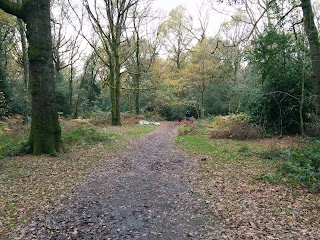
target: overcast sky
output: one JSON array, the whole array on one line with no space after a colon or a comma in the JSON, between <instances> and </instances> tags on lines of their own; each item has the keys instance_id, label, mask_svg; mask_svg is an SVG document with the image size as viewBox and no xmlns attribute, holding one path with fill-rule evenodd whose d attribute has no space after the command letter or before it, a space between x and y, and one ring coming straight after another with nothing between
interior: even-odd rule
<instances>
[{"instance_id":1,"label":"overcast sky","mask_svg":"<svg viewBox=\"0 0 320 240\"><path fill-rule=\"evenodd\" d=\"M182 5L186 7L188 14L189 12L194 19L194 24L196 24L196 21L199 9L201 7L201 3L204 1L209 2L208 0L154 0L154 5L158 8L163 10L165 14L169 14L170 11L179 5ZM219 13L211 9L210 4L207 3L206 8L205 6L204 11L210 11L209 18L209 26L207 34L211 36L215 35L219 29L221 23L227 19L226 15L219 14ZM222 4L215 6L220 9L222 13L224 8L226 8L226 6Z\"/></svg>"},{"instance_id":2,"label":"overcast sky","mask_svg":"<svg viewBox=\"0 0 320 240\"><path fill-rule=\"evenodd\" d=\"M202 1L188 0L155 0L155 4L160 8L168 12L174 8L179 5L183 5L183 6L187 7L188 11L192 12L192 9L196 9L196 2L200 2Z\"/></svg>"}]
</instances>

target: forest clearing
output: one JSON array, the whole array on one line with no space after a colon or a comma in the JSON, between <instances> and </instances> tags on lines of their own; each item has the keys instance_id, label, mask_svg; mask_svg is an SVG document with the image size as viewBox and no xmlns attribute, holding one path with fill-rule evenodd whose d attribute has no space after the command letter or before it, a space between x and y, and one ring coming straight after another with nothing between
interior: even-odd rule
<instances>
[{"instance_id":1,"label":"forest clearing","mask_svg":"<svg viewBox=\"0 0 320 240\"><path fill-rule=\"evenodd\" d=\"M307 146L300 137L268 138L253 140L210 139L208 122L161 122L161 126L144 126L132 124L138 120L129 120L130 124L122 127L96 126L86 120L70 120L62 123L68 148L67 153L55 158L46 155L6 157L1 159L0 180L0 193L1 239L84 239L91 237L98 239L316 239L320 237L318 216L320 209L320 198L318 192L312 192L302 185L285 184L280 182L269 182L261 176L275 172L276 164L284 160L277 158L276 151L284 152Z\"/></svg>"}]
</instances>

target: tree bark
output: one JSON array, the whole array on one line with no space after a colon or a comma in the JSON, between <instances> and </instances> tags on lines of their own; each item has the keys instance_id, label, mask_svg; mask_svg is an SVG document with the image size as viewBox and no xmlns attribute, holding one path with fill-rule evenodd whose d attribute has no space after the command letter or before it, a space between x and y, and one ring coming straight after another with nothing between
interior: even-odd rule
<instances>
[{"instance_id":1,"label":"tree bark","mask_svg":"<svg viewBox=\"0 0 320 240\"><path fill-rule=\"evenodd\" d=\"M32 101L32 114L31 131L29 139L31 149L33 154L38 155L42 153L46 153L54 155L62 151L61 130L59 123L56 105L55 90L54 67L53 62L52 41L50 21L50 0L34 0L28 2L28 7L26 11L25 21L27 25L27 37L29 44L28 54L30 63L30 75L31 83L30 85Z\"/></svg>"},{"instance_id":2,"label":"tree bark","mask_svg":"<svg viewBox=\"0 0 320 240\"><path fill-rule=\"evenodd\" d=\"M205 114L204 103L204 97L205 89L205 85L204 80L201 85L201 101L200 114L200 118L203 119L204 119Z\"/></svg>"},{"instance_id":3,"label":"tree bark","mask_svg":"<svg viewBox=\"0 0 320 240\"><path fill-rule=\"evenodd\" d=\"M115 107L114 105L115 111L115 117L113 121L113 125L118 126L119 126L121 125L121 121L120 114L121 113L120 108L120 99L121 79L121 72L120 53L120 45L121 39L120 41L121 32L120 28L116 27L117 31L116 30L117 33L113 43L114 43L114 47L113 52L114 52L115 70L114 75L115 73Z\"/></svg>"},{"instance_id":4,"label":"tree bark","mask_svg":"<svg viewBox=\"0 0 320 240\"><path fill-rule=\"evenodd\" d=\"M134 30L136 37L136 46L135 55L136 67L136 71L134 75L135 87L134 96L135 94L135 111L136 115L139 115L140 113L140 87L141 71L140 52L140 42L139 25L140 24L136 22L140 19L137 19L136 12L138 10L135 10L134 15L134 20L133 25L134 23Z\"/></svg>"},{"instance_id":5,"label":"tree bark","mask_svg":"<svg viewBox=\"0 0 320 240\"><path fill-rule=\"evenodd\" d=\"M31 128L29 140L31 151L34 155L38 155L42 153L50 154L55 156L57 153L62 151L61 130L58 119L57 109L56 108L55 89L54 72L50 18L50 0L32 0L34 1L24 0L21 4L12 2L8 0L0 0L0 8L9 13L23 19L26 24L27 29L26 34L29 44L28 53L30 72L30 86L32 102L32 115Z\"/></svg>"},{"instance_id":6,"label":"tree bark","mask_svg":"<svg viewBox=\"0 0 320 240\"><path fill-rule=\"evenodd\" d=\"M309 0L301 0L301 5L303 12L304 26L307 36L310 48L311 57L312 63L313 78L313 82L315 98L316 111L318 115L320 112L320 46L318 30L317 30L314 19L314 14L312 8L311 1Z\"/></svg>"}]
</instances>

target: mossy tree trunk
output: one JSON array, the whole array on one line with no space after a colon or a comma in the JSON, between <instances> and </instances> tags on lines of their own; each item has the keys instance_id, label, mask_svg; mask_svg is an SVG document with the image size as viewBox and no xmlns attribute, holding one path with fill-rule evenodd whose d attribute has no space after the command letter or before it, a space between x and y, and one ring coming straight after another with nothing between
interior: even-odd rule
<instances>
[{"instance_id":1,"label":"mossy tree trunk","mask_svg":"<svg viewBox=\"0 0 320 240\"><path fill-rule=\"evenodd\" d=\"M315 99L317 114L320 114L320 43L318 31L317 27L316 27L314 14L312 8L311 1L309 0L301 0L301 5L303 12L304 27L306 32L310 48L311 58L312 62L313 78L313 82L315 97Z\"/></svg>"},{"instance_id":2,"label":"mossy tree trunk","mask_svg":"<svg viewBox=\"0 0 320 240\"><path fill-rule=\"evenodd\" d=\"M29 140L31 151L34 155L38 155L44 153L55 155L62 150L61 129L59 124L56 106L54 72L50 18L50 0L24 0L21 4L12 2L8 0L0 0L0 6L3 10L24 20L27 28L26 34L29 45L28 52L30 72L30 84L32 107L32 115L31 128Z\"/></svg>"},{"instance_id":3,"label":"mossy tree trunk","mask_svg":"<svg viewBox=\"0 0 320 240\"><path fill-rule=\"evenodd\" d=\"M126 24L131 10L134 6L138 4L139 0L121 0L117 1L109 0L104 0L105 14L107 21L107 26L101 22L98 16L102 10L95 7L98 0L93 1L85 0L84 3L87 10L92 21L92 23L102 43L104 54L101 54L101 49L94 47L96 46L91 45L97 55L109 69L109 82L111 101L112 125L121 125L120 111L121 77L121 72L124 61L129 56L124 56L124 54L121 50L121 45L124 41L126 34L123 34L128 27ZM108 57L106 62L105 55Z\"/></svg>"},{"instance_id":4,"label":"mossy tree trunk","mask_svg":"<svg viewBox=\"0 0 320 240\"><path fill-rule=\"evenodd\" d=\"M121 114L120 109L120 97L121 91L120 93L121 85L121 71L120 52L120 48L121 38L120 40L121 32L122 30L120 26L115 26L116 31L116 35L112 37L115 38L113 42L112 49L112 50L114 54L114 58L115 72L114 70L115 78L115 117L113 126L114 125L119 126L121 125L121 121L120 114Z\"/></svg>"}]
</instances>

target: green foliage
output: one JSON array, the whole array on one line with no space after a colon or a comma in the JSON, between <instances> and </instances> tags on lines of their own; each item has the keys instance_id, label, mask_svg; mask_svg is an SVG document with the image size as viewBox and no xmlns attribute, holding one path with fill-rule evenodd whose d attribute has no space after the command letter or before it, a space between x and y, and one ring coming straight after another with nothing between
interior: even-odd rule
<instances>
[{"instance_id":1,"label":"green foliage","mask_svg":"<svg viewBox=\"0 0 320 240\"><path fill-rule=\"evenodd\" d=\"M178 131L179 135L187 135L193 130L191 126L185 125L186 126L182 126L181 129L180 127Z\"/></svg>"},{"instance_id":2,"label":"green foliage","mask_svg":"<svg viewBox=\"0 0 320 240\"><path fill-rule=\"evenodd\" d=\"M242 145L244 146L241 146L238 150L239 153L248 153L250 149L247 145Z\"/></svg>"},{"instance_id":3,"label":"green foliage","mask_svg":"<svg viewBox=\"0 0 320 240\"><path fill-rule=\"evenodd\" d=\"M68 84L66 80L62 77L61 76L57 79L56 84L56 98L57 110L58 112L62 112L64 116L65 116L70 113L69 108L69 97Z\"/></svg>"},{"instance_id":4,"label":"green foliage","mask_svg":"<svg viewBox=\"0 0 320 240\"><path fill-rule=\"evenodd\" d=\"M0 14L0 78L0 117L5 115L6 116L13 113L13 114L17 113L19 114L23 112L23 100L24 95L21 89L23 84L21 71L22 72L21 66L18 62L20 57L19 55L20 53L17 47L15 19L11 16L2 12ZM4 96L5 101L2 100Z\"/></svg>"},{"instance_id":5,"label":"green foliage","mask_svg":"<svg viewBox=\"0 0 320 240\"><path fill-rule=\"evenodd\" d=\"M7 115L8 111L8 110L4 94L2 94L4 93L0 91L0 118Z\"/></svg>"},{"instance_id":6,"label":"green foliage","mask_svg":"<svg viewBox=\"0 0 320 240\"><path fill-rule=\"evenodd\" d=\"M100 142L109 142L113 140L114 134L106 131L104 131L99 128L92 125L83 125L85 126L80 126L76 128L70 130L63 133L63 142L70 145L79 144L90 144Z\"/></svg>"},{"instance_id":7,"label":"green foliage","mask_svg":"<svg viewBox=\"0 0 320 240\"><path fill-rule=\"evenodd\" d=\"M9 156L13 156L23 154L28 152L28 147L27 134L25 133L16 134L14 135L1 132L0 133L0 158L2 157Z\"/></svg>"},{"instance_id":8,"label":"green foliage","mask_svg":"<svg viewBox=\"0 0 320 240\"><path fill-rule=\"evenodd\" d=\"M28 145L28 141L26 137L26 139L17 141L16 139L6 138L6 143L0 146L0 157L3 156L14 156L23 154L28 153L29 148Z\"/></svg>"},{"instance_id":9,"label":"green foliage","mask_svg":"<svg viewBox=\"0 0 320 240\"><path fill-rule=\"evenodd\" d=\"M258 156L262 158L272 160L287 159L291 158L293 153L290 149L282 150L281 151L275 148L274 148L270 150L265 152L258 153Z\"/></svg>"},{"instance_id":10,"label":"green foliage","mask_svg":"<svg viewBox=\"0 0 320 240\"><path fill-rule=\"evenodd\" d=\"M100 110L95 110L97 111L92 112L91 117L90 116L91 122L95 125L103 125L110 124L111 122L111 113L109 112L104 112Z\"/></svg>"},{"instance_id":11,"label":"green foliage","mask_svg":"<svg viewBox=\"0 0 320 240\"><path fill-rule=\"evenodd\" d=\"M265 34L253 42L253 51L247 56L254 71L258 70L258 74L251 74L251 77L256 77L261 79L259 85L252 83L253 90L248 92L244 102L246 110L254 121L266 127L267 130L278 133L295 133L299 132L299 125L300 121L299 110L301 98L301 80L305 81L305 96L303 115L305 119L308 112L312 111L312 102L308 100L312 94L312 82L309 77L310 67L310 62L306 62L303 54L307 51L305 46L298 41L294 40L291 35L277 32L273 27L266 30Z\"/></svg>"},{"instance_id":12,"label":"green foliage","mask_svg":"<svg viewBox=\"0 0 320 240\"><path fill-rule=\"evenodd\" d=\"M313 191L320 191L320 145L318 144L316 145L299 150L272 151L261 154L260 157L271 159L276 159L280 161L277 167L277 171L271 175L264 175L263 178L269 181L274 182L282 182L287 183L293 185L302 185L308 188Z\"/></svg>"}]
</instances>

